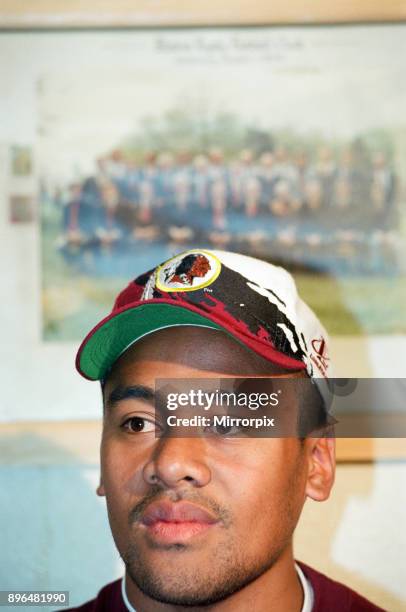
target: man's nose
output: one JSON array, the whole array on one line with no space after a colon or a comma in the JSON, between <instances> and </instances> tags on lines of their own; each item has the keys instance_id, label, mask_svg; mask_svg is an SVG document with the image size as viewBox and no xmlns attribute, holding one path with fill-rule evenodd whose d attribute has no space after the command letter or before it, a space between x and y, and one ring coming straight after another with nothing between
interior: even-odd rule
<instances>
[{"instance_id":1,"label":"man's nose","mask_svg":"<svg viewBox=\"0 0 406 612\"><path fill-rule=\"evenodd\" d=\"M206 451L204 438L195 437L193 438L186 438L169 436L160 439L151 457L145 465L143 472L144 479L149 484L158 484L162 486L173 488L185 482L189 483L195 487L202 487L208 484L211 479L211 471L207 463Z\"/></svg>"}]
</instances>

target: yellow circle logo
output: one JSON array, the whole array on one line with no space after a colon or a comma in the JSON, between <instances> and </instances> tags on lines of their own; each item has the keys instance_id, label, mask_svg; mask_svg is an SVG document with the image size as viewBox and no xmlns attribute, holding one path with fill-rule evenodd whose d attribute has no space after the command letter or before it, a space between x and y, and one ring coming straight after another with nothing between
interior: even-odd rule
<instances>
[{"instance_id":1,"label":"yellow circle logo","mask_svg":"<svg viewBox=\"0 0 406 612\"><path fill-rule=\"evenodd\" d=\"M156 278L156 285L159 290L166 292L177 291L192 291L204 288L211 284L220 275L221 265L220 260L210 252L201 250L191 250L176 256L163 264L157 269Z\"/></svg>"}]
</instances>

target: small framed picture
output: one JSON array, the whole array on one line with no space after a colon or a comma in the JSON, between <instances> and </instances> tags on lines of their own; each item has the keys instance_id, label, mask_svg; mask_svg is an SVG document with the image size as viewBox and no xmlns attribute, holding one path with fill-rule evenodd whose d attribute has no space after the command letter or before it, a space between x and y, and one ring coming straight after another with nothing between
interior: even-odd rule
<instances>
[{"instance_id":1,"label":"small framed picture","mask_svg":"<svg viewBox=\"0 0 406 612\"><path fill-rule=\"evenodd\" d=\"M17 177L30 176L32 172L33 168L32 155L32 151L31 147L25 146L13 145L10 150L11 166L11 172L12 176Z\"/></svg>"},{"instance_id":2,"label":"small framed picture","mask_svg":"<svg viewBox=\"0 0 406 612\"><path fill-rule=\"evenodd\" d=\"M11 195L9 201L9 218L11 223L21 224L22 223L32 223L35 217L34 210L34 198L29 195Z\"/></svg>"}]
</instances>

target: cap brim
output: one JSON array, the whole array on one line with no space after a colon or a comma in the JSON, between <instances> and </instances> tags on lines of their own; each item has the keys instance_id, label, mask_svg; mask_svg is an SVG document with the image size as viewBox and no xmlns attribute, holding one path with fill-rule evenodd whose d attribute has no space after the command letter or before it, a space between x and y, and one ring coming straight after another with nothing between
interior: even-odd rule
<instances>
[{"instance_id":1,"label":"cap brim","mask_svg":"<svg viewBox=\"0 0 406 612\"><path fill-rule=\"evenodd\" d=\"M91 380L102 380L112 365L127 348L145 336L153 332L170 327L186 325L207 327L215 329L222 329L219 325L195 312L183 307L165 303L148 303L144 301L104 319L99 325L90 332L81 345L76 360L76 366L80 374Z\"/></svg>"},{"instance_id":2,"label":"cap brim","mask_svg":"<svg viewBox=\"0 0 406 612\"><path fill-rule=\"evenodd\" d=\"M114 363L127 348L145 336L153 332L171 327L182 326L195 326L215 329L223 331L245 346L249 344L240 335L196 311L193 305L182 305L174 304L172 300L156 299L149 301L139 301L125 307L120 311L110 315L101 321L86 337L79 348L76 359L76 367L80 374L90 380L103 380ZM267 355L263 355L266 359L289 369L297 368L301 369L306 366L300 361L290 358L276 350L268 349Z\"/></svg>"}]
</instances>

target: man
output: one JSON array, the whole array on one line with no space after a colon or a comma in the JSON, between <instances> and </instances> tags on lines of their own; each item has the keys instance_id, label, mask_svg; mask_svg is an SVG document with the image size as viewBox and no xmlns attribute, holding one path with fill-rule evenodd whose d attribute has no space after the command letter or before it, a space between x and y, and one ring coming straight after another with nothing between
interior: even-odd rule
<instances>
[{"instance_id":1,"label":"man","mask_svg":"<svg viewBox=\"0 0 406 612\"><path fill-rule=\"evenodd\" d=\"M101 450L101 479L97 494L106 496L109 519L115 543L127 569L124 579L103 587L96 599L80 607L82 611L162 612L181 610L312 612L380 610L357 594L293 559L292 537L306 497L322 502L328 497L334 480L334 439L326 435L270 437L234 436L231 428L209 428L199 436L168 435L153 399L157 390L156 379L252 379L259 382L308 380L315 406L324 404L330 367L326 333L313 313L298 297L293 279L286 271L259 260L233 253L194 249L177 256L134 280L117 298L112 313L90 332L79 349L76 366L82 375L93 380L101 380L104 404L104 420ZM187 285L176 271L193 265L197 258L205 264Z\"/></svg>"}]
</instances>

